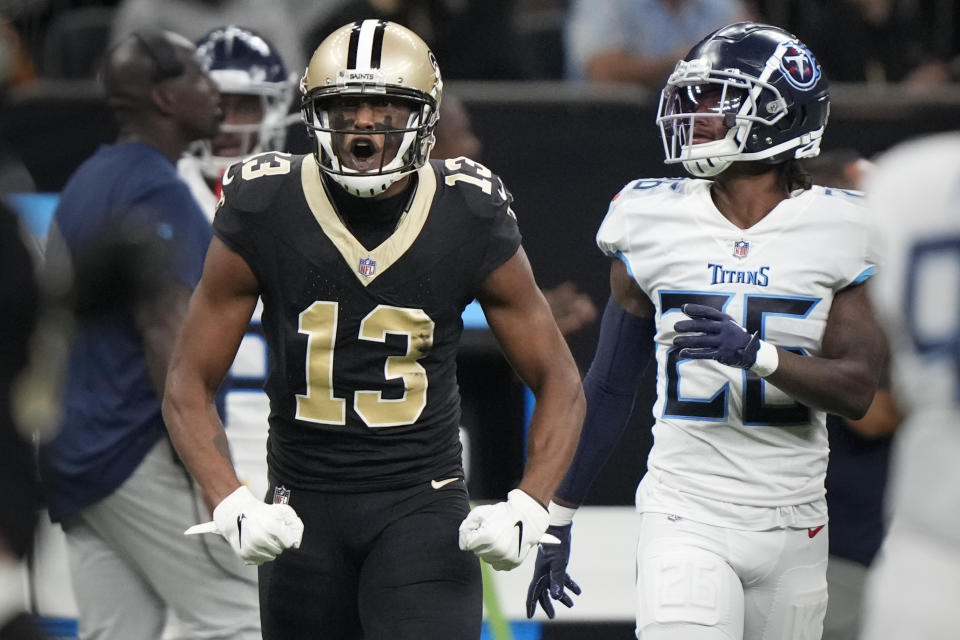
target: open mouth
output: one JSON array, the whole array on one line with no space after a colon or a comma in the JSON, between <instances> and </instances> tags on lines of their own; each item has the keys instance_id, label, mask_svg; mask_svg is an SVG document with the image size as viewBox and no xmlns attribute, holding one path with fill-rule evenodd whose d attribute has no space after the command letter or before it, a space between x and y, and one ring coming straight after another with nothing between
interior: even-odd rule
<instances>
[{"instance_id":1,"label":"open mouth","mask_svg":"<svg viewBox=\"0 0 960 640\"><path fill-rule=\"evenodd\" d=\"M369 139L362 138L355 140L351 146L351 152L358 160L365 160L371 158L376 152L376 147Z\"/></svg>"},{"instance_id":2,"label":"open mouth","mask_svg":"<svg viewBox=\"0 0 960 640\"><path fill-rule=\"evenodd\" d=\"M345 159L352 168L359 171L378 171L381 167L380 156L381 148L371 138L365 137L359 137L351 141L348 147L348 157Z\"/></svg>"}]
</instances>

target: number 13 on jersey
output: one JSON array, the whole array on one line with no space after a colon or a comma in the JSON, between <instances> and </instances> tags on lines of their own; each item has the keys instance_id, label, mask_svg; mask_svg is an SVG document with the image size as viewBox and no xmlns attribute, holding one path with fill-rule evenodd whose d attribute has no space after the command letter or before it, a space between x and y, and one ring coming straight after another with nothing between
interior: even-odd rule
<instances>
[{"instance_id":1,"label":"number 13 on jersey","mask_svg":"<svg viewBox=\"0 0 960 640\"><path fill-rule=\"evenodd\" d=\"M402 380L404 387L404 394L398 399L384 399L381 390L357 390L353 397L355 411L368 427L377 428L408 425L416 422L427 403L428 380L426 370L417 361L427 355L433 343L434 323L422 309L415 309L378 305L362 319L357 337L360 341L385 343L387 334L406 336L406 353L386 357L383 369L385 380ZM332 301L316 301L299 314L299 332L308 335L305 366L306 376L306 394L296 394L296 420L335 425L346 425L346 398L334 396L333 366L334 362L339 304Z\"/></svg>"}]
</instances>

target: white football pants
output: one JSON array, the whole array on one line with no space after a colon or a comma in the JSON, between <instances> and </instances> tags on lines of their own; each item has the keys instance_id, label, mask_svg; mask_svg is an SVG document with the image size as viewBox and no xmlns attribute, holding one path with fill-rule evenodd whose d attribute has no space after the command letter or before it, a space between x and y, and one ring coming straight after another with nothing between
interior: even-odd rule
<instances>
[{"instance_id":1,"label":"white football pants","mask_svg":"<svg viewBox=\"0 0 960 640\"><path fill-rule=\"evenodd\" d=\"M643 513L641 523L637 559L637 639L645 640L820 640L827 601L826 573L828 550L827 528L813 529L784 528L765 531L745 531L713 526L665 514Z\"/></svg>"}]
</instances>

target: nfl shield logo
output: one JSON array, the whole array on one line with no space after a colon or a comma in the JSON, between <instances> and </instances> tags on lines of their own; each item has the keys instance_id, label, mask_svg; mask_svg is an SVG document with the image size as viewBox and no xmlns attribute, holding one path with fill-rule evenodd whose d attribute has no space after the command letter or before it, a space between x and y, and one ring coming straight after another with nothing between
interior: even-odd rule
<instances>
[{"instance_id":1,"label":"nfl shield logo","mask_svg":"<svg viewBox=\"0 0 960 640\"><path fill-rule=\"evenodd\" d=\"M739 240L734 243L733 256L737 258L743 258L747 257L749 249L749 242L743 240Z\"/></svg>"},{"instance_id":2,"label":"nfl shield logo","mask_svg":"<svg viewBox=\"0 0 960 640\"><path fill-rule=\"evenodd\" d=\"M289 504L291 494L291 490L282 485L277 485L274 490L273 500L273 504Z\"/></svg>"},{"instance_id":3,"label":"nfl shield logo","mask_svg":"<svg viewBox=\"0 0 960 640\"><path fill-rule=\"evenodd\" d=\"M369 277L373 276L376 270L376 260L369 258L361 258L359 261L358 272L365 277Z\"/></svg>"}]
</instances>

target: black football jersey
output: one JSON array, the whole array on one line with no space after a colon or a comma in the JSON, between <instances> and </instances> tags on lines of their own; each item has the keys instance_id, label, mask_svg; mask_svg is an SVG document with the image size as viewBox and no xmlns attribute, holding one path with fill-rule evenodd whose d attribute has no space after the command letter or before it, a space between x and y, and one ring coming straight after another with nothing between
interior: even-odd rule
<instances>
[{"instance_id":1,"label":"black football jersey","mask_svg":"<svg viewBox=\"0 0 960 640\"><path fill-rule=\"evenodd\" d=\"M229 169L213 225L215 234L246 260L259 282L263 304L262 322L271 364L265 386L271 404L268 461L273 479L289 486L315 490L362 491L409 486L429 479L462 475L459 436L460 400L456 377L456 354L463 327L460 314L475 296L479 282L518 251L521 239L509 196L500 179L483 166L466 159L432 161L415 173L416 187L392 235L369 251L349 232L333 207L313 157L267 152Z\"/></svg>"}]
</instances>

